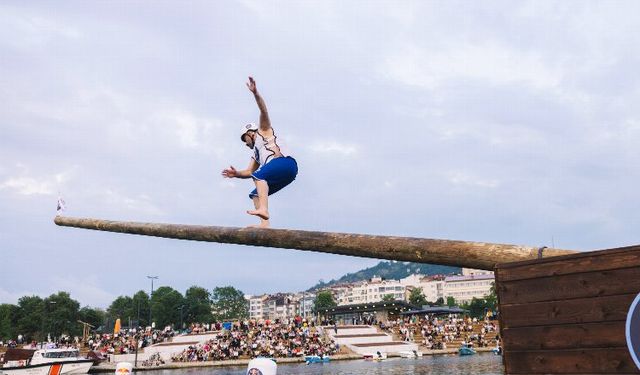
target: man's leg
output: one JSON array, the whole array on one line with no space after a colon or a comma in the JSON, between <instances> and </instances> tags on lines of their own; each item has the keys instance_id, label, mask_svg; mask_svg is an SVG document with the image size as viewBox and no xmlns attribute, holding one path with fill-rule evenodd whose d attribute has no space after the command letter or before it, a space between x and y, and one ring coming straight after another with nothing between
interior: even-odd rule
<instances>
[{"instance_id":1,"label":"man's leg","mask_svg":"<svg viewBox=\"0 0 640 375\"><path fill-rule=\"evenodd\" d=\"M260 218L261 219L261 223L258 225L257 225L251 227L267 228L271 225L270 224L269 220L267 220ZM253 196L252 199L255 207L257 211L259 207L259 199L257 196Z\"/></svg>"},{"instance_id":2,"label":"man's leg","mask_svg":"<svg viewBox=\"0 0 640 375\"><path fill-rule=\"evenodd\" d=\"M268 197L269 187L266 181L253 178L255 183L258 196L257 201L256 209L247 211L248 214L254 215L259 217L264 220L269 220L268 205ZM255 197L254 199L254 205L255 203Z\"/></svg>"}]
</instances>

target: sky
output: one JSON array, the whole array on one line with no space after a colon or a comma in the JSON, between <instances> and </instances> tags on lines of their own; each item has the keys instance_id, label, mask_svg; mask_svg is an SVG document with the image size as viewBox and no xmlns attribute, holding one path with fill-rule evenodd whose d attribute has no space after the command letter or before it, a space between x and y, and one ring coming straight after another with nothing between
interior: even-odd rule
<instances>
[{"instance_id":1,"label":"sky","mask_svg":"<svg viewBox=\"0 0 640 375\"><path fill-rule=\"evenodd\" d=\"M252 181L223 179L219 173L229 165L246 168L251 152L239 139L239 127L258 118L258 109L244 82L253 75L268 107L273 126L299 164L298 180L269 199L272 227L463 240L590 250L638 244L640 169L640 3L633 1L239 1L0 1L0 303L15 303L23 295L47 296L63 289L83 305L105 308L115 297L151 289L147 275L158 275L155 287L166 285L183 292L190 286L234 286L249 294L295 291L376 264L376 260L308 252L150 238L58 227L52 223L59 194L67 204L65 215L117 220L245 227L257 221L246 213Z\"/></svg>"}]
</instances>

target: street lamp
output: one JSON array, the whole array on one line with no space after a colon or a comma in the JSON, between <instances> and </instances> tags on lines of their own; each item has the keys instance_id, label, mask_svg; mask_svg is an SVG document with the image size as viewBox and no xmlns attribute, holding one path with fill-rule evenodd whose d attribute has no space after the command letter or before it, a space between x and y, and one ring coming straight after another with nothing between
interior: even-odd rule
<instances>
[{"instance_id":1,"label":"street lamp","mask_svg":"<svg viewBox=\"0 0 640 375\"><path fill-rule=\"evenodd\" d=\"M42 349L44 345L45 335L45 318L47 314L48 316L48 306L58 303L55 301L49 301L43 305L43 312L41 320L41 334L42 336L41 347Z\"/></svg>"},{"instance_id":2,"label":"street lamp","mask_svg":"<svg viewBox=\"0 0 640 375\"><path fill-rule=\"evenodd\" d=\"M153 294L154 284L154 280L158 280L158 276L151 276L147 275L146 277L151 280L151 292L149 298L149 326L153 325L152 324L152 311L151 306L152 308L151 299Z\"/></svg>"},{"instance_id":3,"label":"street lamp","mask_svg":"<svg viewBox=\"0 0 640 375\"><path fill-rule=\"evenodd\" d=\"M185 306L186 305L182 305L179 307L180 313L180 322L179 331L182 331L183 327L183 309Z\"/></svg>"}]
</instances>

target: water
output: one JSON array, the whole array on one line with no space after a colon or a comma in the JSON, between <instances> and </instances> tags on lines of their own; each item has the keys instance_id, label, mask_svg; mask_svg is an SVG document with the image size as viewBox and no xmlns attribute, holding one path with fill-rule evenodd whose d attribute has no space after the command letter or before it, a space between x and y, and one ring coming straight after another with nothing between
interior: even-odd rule
<instances>
[{"instance_id":1,"label":"water","mask_svg":"<svg viewBox=\"0 0 640 375\"><path fill-rule=\"evenodd\" d=\"M417 359L392 358L381 362L372 362L361 360L336 361L328 363L307 365L303 363L297 364L278 364L278 375L384 375L406 375L410 374L439 375L503 375L502 357L491 354L479 354L475 355L460 357L456 355L449 355L427 356ZM144 372L145 375L246 375L246 366L242 367L230 367L220 368L208 367L172 370L161 370Z\"/></svg>"}]
</instances>

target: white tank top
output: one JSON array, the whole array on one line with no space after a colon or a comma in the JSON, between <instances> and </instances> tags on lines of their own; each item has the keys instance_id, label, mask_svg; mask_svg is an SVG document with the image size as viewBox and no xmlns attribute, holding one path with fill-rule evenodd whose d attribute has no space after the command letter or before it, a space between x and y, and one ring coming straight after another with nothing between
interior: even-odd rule
<instances>
[{"instance_id":1,"label":"white tank top","mask_svg":"<svg viewBox=\"0 0 640 375\"><path fill-rule=\"evenodd\" d=\"M269 162L274 159L276 154L282 154L282 156L288 156L285 151L280 145L282 143L280 139L276 136L274 131L274 135L268 138L264 138L258 131L256 134L253 151L253 158L262 166L266 165Z\"/></svg>"}]
</instances>

